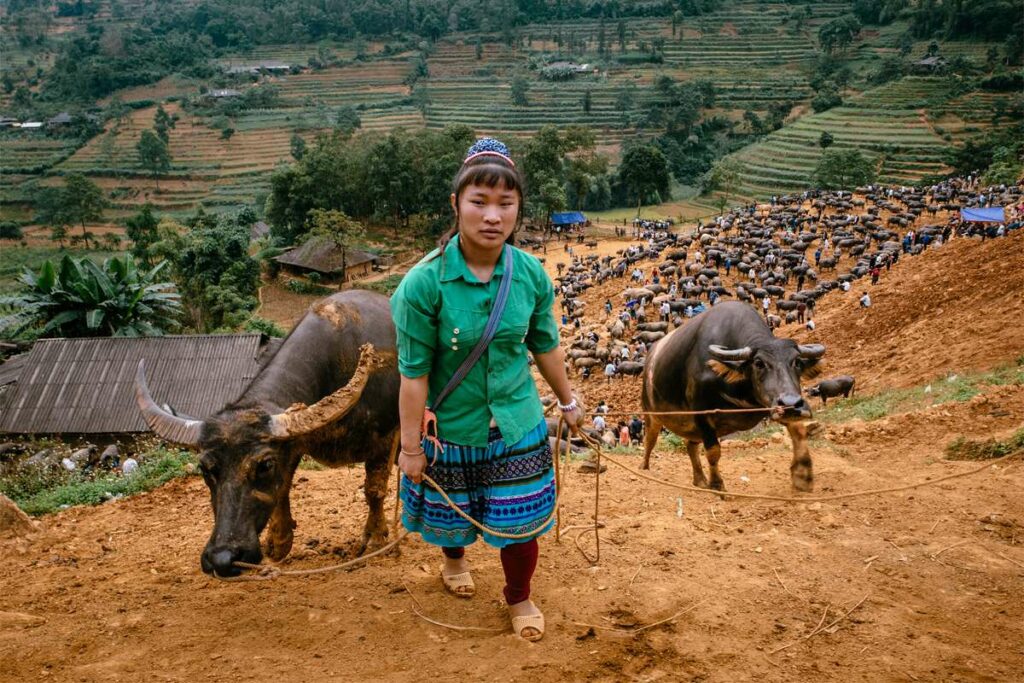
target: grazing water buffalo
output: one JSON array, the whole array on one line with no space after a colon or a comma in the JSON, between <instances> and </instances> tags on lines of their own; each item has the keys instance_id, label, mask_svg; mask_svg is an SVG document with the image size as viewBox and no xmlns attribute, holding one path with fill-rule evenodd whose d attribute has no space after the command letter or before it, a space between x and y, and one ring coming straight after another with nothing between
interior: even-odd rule
<instances>
[{"instance_id":1,"label":"grazing water buffalo","mask_svg":"<svg viewBox=\"0 0 1024 683\"><path fill-rule=\"evenodd\" d=\"M153 431L166 440L200 450L199 465L210 492L215 525L201 557L202 571L223 576L237 575L236 561L258 563L262 556L259 536L268 527L263 551L274 560L283 559L291 549L295 524L291 516L289 496L293 475L303 453L332 468L363 461L366 469L365 494L369 509L361 547L381 545L388 534L383 512L391 458L398 444L398 378L394 329L386 296L357 290L332 295L314 304L237 399L217 413L202 420L186 419L161 408L152 398L146 384L144 361L140 361L136 382L136 399L142 414Z\"/></svg>"},{"instance_id":2,"label":"grazing water buffalo","mask_svg":"<svg viewBox=\"0 0 1024 683\"><path fill-rule=\"evenodd\" d=\"M842 395L845 399L854 393L855 385L855 381L854 377L847 375L840 375L835 377L826 379L807 389L807 395L812 397L817 396L821 398L823 405L827 405L827 398L832 398Z\"/></svg>"},{"instance_id":3,"label":"grazing water buffalo","mask_svg":"<svg viewBox=\"0 0 1024 683\"><path fill-rule=\"evenodd\" d=\"M819 344L798 345L793 340L775 338L764 322L752 308L739 302L723 302L698 316L660 341L648 355L643 376L642 406L645 412L696 411L736 408L770 408L770 417L786 425L793 442L792 481L795 488L806 492L813 487L812 462L807 445L808 427L804 421L811 416L810 407L801 396L800 377L817 375L819 361L826 349ZM694 486L709 487L699 457L699 445L703 443L710 468L710 488L724 491L724 484L718 470L721 437L754 427L766 416L764 412L685 416L646 416L644 469L648 468L650 457L662 426L684 438L692 465Z\"/></svg>"}]
</instances>

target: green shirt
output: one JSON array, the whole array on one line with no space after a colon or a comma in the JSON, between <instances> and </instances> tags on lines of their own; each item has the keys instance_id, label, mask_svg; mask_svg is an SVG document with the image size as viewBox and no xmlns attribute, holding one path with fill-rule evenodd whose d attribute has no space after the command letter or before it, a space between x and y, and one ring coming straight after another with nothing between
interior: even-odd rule
<instances>
[{"instance_id":1,"label":"green shirt","mask_svg":"<svg viewBox=\"0 0 1024 683\"><path fill-rule=\"evenodd\" d=\"M495 337L461 384L450 393L438 412L438 435L449 442L470 446L485 447L492 415L506 443L515 443L543 419L543 411L529 367L527 353L547 353L559 345L559 331L553 315L554 288L538 259L513 247L515 265L510 293ZM447 383L481 337L498 291L499 278L504 272L504 254L500 258L490 282L481 283L468 268L455 235L442 257L435 258L437 249L409 270L391 299L392 316L396 327L399 371L404 377L415 378L429 373L429 405Z\"/></svg>"}]
</instances>

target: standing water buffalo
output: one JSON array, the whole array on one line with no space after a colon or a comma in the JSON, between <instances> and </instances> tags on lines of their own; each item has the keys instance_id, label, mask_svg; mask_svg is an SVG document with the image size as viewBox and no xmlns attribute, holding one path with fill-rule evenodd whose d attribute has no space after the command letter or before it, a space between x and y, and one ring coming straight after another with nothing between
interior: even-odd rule
<instances>
[{"instance_id":1,"label":"standing water buffalo","mask_svg":"<svg viewBox=\"0 0 1024 683\"><path fill-rule=\"evenodd\" d=\"M642 406L648 412L693 411L738 408L769 408L771 418L785 424L793 441L792 482L796 490L807 491L813 487L812 460L807 446L808 428L804 421L811 416L810 407L801 396L800 377L818 374L817 363L826 350L822 345L798 345L794 341L774 337L765 323L751 307L738 302L723 302L698 316L660 341L648 356L643 377ZM699 445L703 443L710 468L710 489L725 490L718 468L721 437L754 427L766 416L765 412L685 416L646 416L644 469L648 468L650 457L662 426L684 438L693 469L694 486L709 487L699 457Z\"/></svg>"},{"instance_id":2,"label":"standing water buffalo","mask_svg":"<svg viewBox=\"0 0 1024 683\"><path fill-rule=\"evenodd\" d=\"M821 398L823 405L827 405L827 399L841 396L847 398L854 393L855 385L855 380L852 376L846 375L840 375L835 377L826 379L813 386L808 388L807 394L812 397L817 396Z\"/></svg>"},{"instance_id":3,"label":"standing water buffalo","mask_svg":"<svg viewBox=\"0 0 1024 683\"><path fill-rule=\"evenodd\" d=\"M330 467L364 461L366 470L365 491L369 512L363 536L363 548L381 545L388 534L383 512L392 452L397 446L399 377L396 366L395 333L386 296L359 290L335 294L314 304L237 399L217 413L202 420L186 419L164 410L152 398L146 384L144 362L140 361L136 382L136 400L147 423L161 438L200 450L199 465L210 492L215 525L201 557L202 571L223 576L237 575L236 561L258 563L262 558L259 536L269 522L264 551L273 560L283 559L291 549L295 525L290 512L289 494L294 473L303 453Z\"/></svg>"}]
</instances>

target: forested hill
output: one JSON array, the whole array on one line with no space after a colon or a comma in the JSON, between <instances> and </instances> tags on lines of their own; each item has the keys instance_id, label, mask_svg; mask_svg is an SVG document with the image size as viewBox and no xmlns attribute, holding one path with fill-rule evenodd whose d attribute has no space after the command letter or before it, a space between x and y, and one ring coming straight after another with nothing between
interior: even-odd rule
<instances>
[{"instance_id":1,"label":"forested hill","mask_svg":"<svg viewBox=\"0 0 1024 683\"><path fill-rule=\"evenodd\" d=\"M726 201L835 182L821 163L845 154L862 164L865 178L912 183L958 170L982 170L1001 158L1005 176L1019 167L1017 124L1024 109L1020 68L1024 22L1017 0L869 0L779 3L732 0L668 0L661 2L542 0L425 0L206 2L149 0L4 1L0 35L0 220L28 231L48 228L65 219L56 189L69 174L83 174L104 197L100 219L114 230L147 203L162 215L184 217L201 204L216 211L251 206L261 216L273 191L288 187L278 165L295 163L328 132L362 170L348 175L369 185L345 188L361 201L344 208L362 219L406 222L433 207L395 200L407 193L373 184L368 159L389 158L396 167L422 170L419 156L439 142L409 143L424 131L449 131L449 141L484 133L500 134L520 153L545 125L577 126L560 152L574 158L535 178L529 208L539 217L556 208L608 209L691 197L690 210L709 213ZM654 178L629 177L622 162L631 149L639 149L632 168L655 168Z\"/></svg>"}]
</instances>

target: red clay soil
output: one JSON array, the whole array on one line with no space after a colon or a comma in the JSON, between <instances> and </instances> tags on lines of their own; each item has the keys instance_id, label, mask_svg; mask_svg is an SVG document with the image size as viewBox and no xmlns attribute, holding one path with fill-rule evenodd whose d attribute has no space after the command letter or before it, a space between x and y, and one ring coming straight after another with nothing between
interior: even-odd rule
<instances>
[{"instance_id":1,"label":"red clay soil","mask_svg":"<svg viewBox=\"0 0 1024 683\"><path fill-rule=\"evenodd\" d=\"M553 533L543 538L533 597L548 618L545 640L533 645L511 636L500 597L502 575L496 552L478 544L469 549L479 595L466 601L444 594L438 575L440 553L411 536L399 556L381 557L351 572L255 583L220 583L199 571L199 555L212 526L209 496L199 477L178 480L156 491L92 508L75 508L41 519L46 531L0 542L0 675L3 681L385 680L640 681L1018 681L1024 668L1024 463L1018 458L976 475L912 490L830 503L761 502L685 493L640 479L611 465L601 479L601 561L592 568L571 542L578 528L556 543ZM868 312L826 296L819 318L834 370L850 370L869 386L910 384L936 372L1010 362L1020 351L1021 236L984 245L962 241L933 254L902 261L874 290L876 305ZM817 494L841 493L924 481L977 468L978 462L948 462L943 450L954 438L1004 438L1022 424L1024 385L990 387L973 399L867 422L831 424L813 444ZM361 468L298 472L292 501L298 527L288 569L320 567L350 558L365 517ZM789 452L781 436L723 443L722 474L730 491L787 496ZM563 496L563 526L586 525L593 514L595 479L570 467ZM663 440L652 463L653 476L689 484L690 462ZM418 618L410 591L431 619L495 631L455 631ZM588 533L579 543L592 554L595 539ZM594 381L586 390L591 401L600 393ZM637 466L638 452L619 456Z\"/></svg>"},{"instance_id":2,"label":"red clay soil","mask_svg":"<svg viewBox=\"0 0 1024 683\"><path fill-rule=\"evenodd\" d=\"M951 243L912 258L904 258L873 287L867 278L856 282L850 292L832 292L821 300L814 333L801 330L794 338L824 342L827 346L828 372L854 374L861 390L873 391L886 387L919 385L941 374L986 369L1024 355L1024 231L1014 231L1011 237L996 240L954 239ZM863 310L857 302L864 291L870 292L872 307Z\"/></svg>"}]
</instances>

